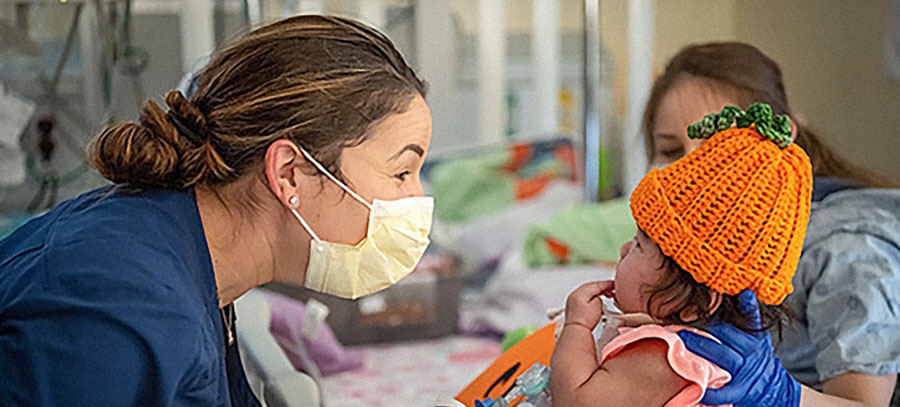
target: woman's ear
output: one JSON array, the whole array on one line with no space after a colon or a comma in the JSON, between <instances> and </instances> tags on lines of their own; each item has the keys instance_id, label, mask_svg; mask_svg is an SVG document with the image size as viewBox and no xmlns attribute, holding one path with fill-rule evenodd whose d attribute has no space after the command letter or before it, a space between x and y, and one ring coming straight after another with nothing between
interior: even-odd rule
<instances>
[{"instance_id":1,"label":"woman's ear","mask_svg":"<svg viewBox=\"0 0 900 407\"><path fill-rule=\"evenodd\" d=\"M300 196L301 188L301 178L305 176L299 168L305 160L297 146L289 140L282 139L274 142L267 149L264 162L267 180L270 188L282 204L289 208L296 207Z\"/></svg>"}]
</instances>

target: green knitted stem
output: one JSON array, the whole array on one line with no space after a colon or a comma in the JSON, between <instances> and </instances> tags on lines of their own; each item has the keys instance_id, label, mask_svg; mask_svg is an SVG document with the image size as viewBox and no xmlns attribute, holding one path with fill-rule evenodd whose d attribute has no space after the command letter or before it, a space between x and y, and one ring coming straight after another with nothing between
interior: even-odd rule
<instances>
[{"instance_id":1,"label":"green knitted stem","mask_svg":"<svg viewBox=\"0 0 900 407\"><path fill-rule=\"evenodd\" d=\"M708 139L717 133L730 127L733 123L739 128L749 128L752 124L759 133L772 141L782 149L790 145L793 141L790 126L790 119L785 115L774 116L770 105L762 103L755 103L748 108L746 112L735 106L725 106L721 112L707 115L700 121L692 124L688 127L688 137L692 139Z\"/></svg>"}]
</instances>

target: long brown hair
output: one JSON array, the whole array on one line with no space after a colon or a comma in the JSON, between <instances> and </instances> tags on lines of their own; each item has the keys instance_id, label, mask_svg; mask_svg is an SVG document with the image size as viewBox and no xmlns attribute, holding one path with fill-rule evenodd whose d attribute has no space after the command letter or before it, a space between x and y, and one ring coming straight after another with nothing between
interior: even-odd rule
<instances>
[{"instance_id":1,"label":"long brown hair","mask_svg":"<svg viewBox=\"0 0 900 407\"><path fill-rule=\"evenodd\" d=\"M714 90L735 98L740 107L745 109L755 102L769 103L775 113L791 115L780 67L775 62L753 46L737 42L724 42L693 45L684 48L670 60L663 73L655 82L646 106L642 124L648 159L652 160L655 144L653 137L657 111L664 95L682 80L688 77L701 78L712 82ZM821 138L805 124L795 121L797 128L796 143L806 151L811 160L814 177L837 177L868 187L898 187L894 182L851 163L839 156L823 142Z\"/></svg>"},{"instance_id":2,"label":"long brown hair","mask_svg":"<svg viewBox=\"0 0 900 407\"><path fill-rule=\"evenodd\" d=\"M197 185L216 186L231 183L259 166L271 142L287 139L304 148L336 176L342 179L338 159L342 148L363 143L370 127L391 114L403 112L415 96L425 96L425 86L386 37L372 28L348 19L324 16L298 16L273 23L251 31L218 51L200 75L196 90L189 101L180 91L172 91L166 96L167 113L152 101L145 102L139 122L120 122L107 127L97 135L92 145L93 162L103 176L116 183L141 188L186 189Z\"/></svg>"}]
</instances>

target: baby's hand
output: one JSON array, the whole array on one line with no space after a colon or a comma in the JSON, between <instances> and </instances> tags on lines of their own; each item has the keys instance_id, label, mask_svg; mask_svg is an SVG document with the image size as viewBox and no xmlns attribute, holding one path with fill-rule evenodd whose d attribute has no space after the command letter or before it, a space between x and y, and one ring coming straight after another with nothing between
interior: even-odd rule
<instances>
[{"instance_id":1,"label":"baby's hand","mask_svg":"<svg viewBox=\"0 0 900 407\"><path fill-rule=\"evenodd\" d=\"M592 331L597 325L603 315L602 301L598 296L603 295L609 297L613 297L614 281L599 281L597 282L585 283L572 292L568 297L566 305L565 318L565 325L580 325Z\"/></svg>"}]
</instances>

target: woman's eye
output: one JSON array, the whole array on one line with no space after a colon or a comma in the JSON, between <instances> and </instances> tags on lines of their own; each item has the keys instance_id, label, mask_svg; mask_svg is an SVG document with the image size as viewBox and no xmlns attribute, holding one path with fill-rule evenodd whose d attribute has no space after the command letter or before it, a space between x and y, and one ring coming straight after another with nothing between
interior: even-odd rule
<instances>
[{"instance_id":1,"label":"woman's eye","mask_svg":"<svg viewBox=\"0 0 900 407\"><path fill-rule=\"evenodd\" d=\"M395 175L395 179L396 178L402 181L405 181L408 176L410 175L410 171L404 171L400 173Z\"/></svg>"},{"instance_id":2,"label":"woman's eye","mask_svg":"<svg viewBox=\"0 0 900 407\"><path fill-rule=\"evenodd\" d=\"M660 150L656 153L660 156L672 161L674 161L680 158L684 155L684 149L671 149L669 150Z\"/></svg>"}]
</instances>

